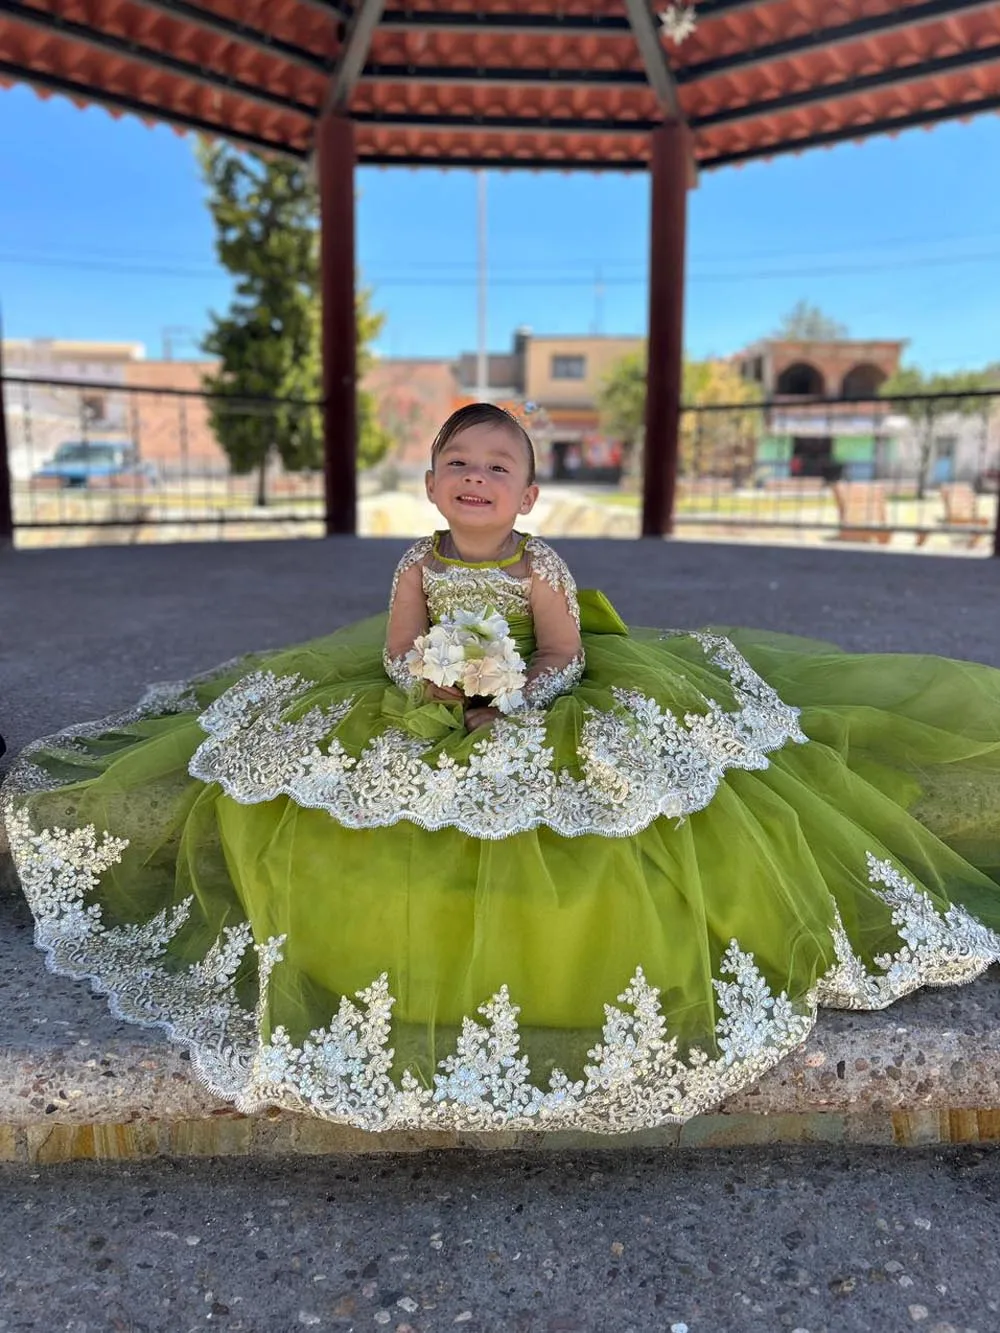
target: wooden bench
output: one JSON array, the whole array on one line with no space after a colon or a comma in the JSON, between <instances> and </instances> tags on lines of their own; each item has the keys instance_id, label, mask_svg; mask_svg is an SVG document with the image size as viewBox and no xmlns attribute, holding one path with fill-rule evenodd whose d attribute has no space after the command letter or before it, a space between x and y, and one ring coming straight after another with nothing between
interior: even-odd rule
<instances>
[{"instance_id":1,"label":"wooden bench","mask_svg":"<svg viewBox=\"0 0 1000 1333\"><path fill-rule=\"evenodd\" d=\"M885 544L890 542L892 534L888 529L888 518L884 488L880 485L866 482L837 482L832 487L837 505L840 528L836 535L839 540ZM874 526L882 526L887 530L877 531L868 530Z\"/></svg>"},{"instance_id":2,"label":"wooden bench","mask_svg":"<svg viewBox=\"0 0 1000 1333\"><path fill-rule=\"evenodd\" d=\"M981 537L988 536L990 531L990 519L978 514L977 497L972 487L967 483L949 483L940 485L940 493L944 506L944 517L941 523L947 527L960 527L968 529L967 545L972 548Z\"/></svg>"}]
</instances>

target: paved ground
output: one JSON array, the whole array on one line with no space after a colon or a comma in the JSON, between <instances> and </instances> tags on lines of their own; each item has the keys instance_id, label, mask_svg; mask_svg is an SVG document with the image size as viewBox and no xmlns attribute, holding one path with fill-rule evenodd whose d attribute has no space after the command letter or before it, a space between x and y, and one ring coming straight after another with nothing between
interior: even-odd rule
<instances>
[{"instance_id":1,"label":"paved ground","mask_svg":"<svg viewBox=\"0 0 1000 1333\"><path fill-rule=\"evenodd\" d=\"M393 568L406 543L395 540L333 540L13 552L0 550L0 728L13 752L29 740L75 721L106 715L131 704L151 680L181 678L245 651L276 646L317 635L384 607ZM831 639L850 649L928 651L1000 664L1000 560L898 555L867 550L828 551L711 544L576 540L558 543L583 586L601 585L632 622L663 625L745 624ZM86 1041L93 1047L136 1036L136 1029L117 1022L85 987L45 973L31 944L28 913L18 898L0 904L0 1044L44 1049ZM1000 991L992 974L972 988L919 995L885 1015L826 1015L823 1022L849 1030L928 1022L977 1039L1000 1029ZM159 1044L161 1036L148 1032L142 1039Z\"/></svg>"},{"instance_id":2,"label":"paved ground","mask_svg":"<svg viewBox=\"0 0 1000 1333\"><path fill-rule=\"evenodd\" d=\"M785 1148L775 1151L519 1155L202 1162L0 1169L0 1330L147 1331L219 1328L265 1333L309 1327L425 1333L463 1328L518 1333L668 1333L685 1325L690 1333L861 1332L995 1333L1000 1327L1000 1271L995 1257L1000 1155L984 1153ZM400 541L342 541L0 553L0 726L14 749L38 734L127 705L149 680L178 678L239 653L312 636L382 607ZM582 584L600 584L633 621L660 624L746 623L832 639L851 649L932 651L1000 664L1000 562L839 551L624 542L561 542ZM18 960L2 977L11 1039L38 1040L27 1021L40 1015L98 1045L114 1034L84 990L31 969L22 913L11 903L2 929ZM973 990L915 1000L941 1007L942 1025L969 1027L989 980Z\"/></svg>"},{"instance_id":3,"label":"paved ground","mask_svg":"<svg viewBox=\"0 0 1000 1333\"><path fill-rule=\"evenodd\" d=\"M467 1330L471 1333L706 1333L993 1333L1000 1325L1000 1280L996 1260L996 1220L1000 1202L1000 1156L966 1149L946 1153L784 1150L780 1152L583 1154L552 1158L453 1154L410 1158L55 1168L38 1175L7 1169L0 1173L0 1329L92 1333L182 1333L214 1327L234 1333L278 1333L305 1328L403 1333Z\"/></svg>"},{"instance_id":4,"label":"paved ground","mask_svg":"<svg viewBox=\"0 0 1000 1333\"><path fill-rule=\"evenodd\" d=\"M384 607L393 568L405 542L372 539L0 552L0 728L13 750L39 734L128 705L150 680L180 678L243 652L312 637ZM929 651L1000 664L1000 560L895 555L883 552L578 539L558 543L582 585L601 585L632 622L657 625L748 624L833 640L851 649Z\"/></svg>"}]
</instances>

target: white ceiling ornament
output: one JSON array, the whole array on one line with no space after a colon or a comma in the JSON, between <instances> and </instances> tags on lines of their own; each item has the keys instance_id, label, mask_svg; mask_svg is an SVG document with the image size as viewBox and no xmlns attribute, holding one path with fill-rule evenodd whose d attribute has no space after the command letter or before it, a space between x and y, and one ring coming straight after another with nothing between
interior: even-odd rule
<instances>
[{"instance_id":1,"label":"white ceiling ornament","mask_svg":"<svg viewBox=\"0 0 1000 1333\"><path fill-rule=\"evenodd\" d=\"M691 3L672 3L658 15L661 26L668 39L679 45L696 30L697 20L694 2Z\"/></svg>"}]
</instances>

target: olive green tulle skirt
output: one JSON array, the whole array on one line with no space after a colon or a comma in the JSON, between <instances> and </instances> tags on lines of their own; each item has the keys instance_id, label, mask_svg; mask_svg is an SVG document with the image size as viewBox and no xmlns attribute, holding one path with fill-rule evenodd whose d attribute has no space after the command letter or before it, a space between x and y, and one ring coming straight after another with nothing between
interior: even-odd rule
<instances>
[{"instance_id":1,"label":"olive green tulle skirt","mask_svg":"<svg viewBox=\"0 0 1000 1333\"><path fill-rule=\"evenodd\" d=\"M587 668L582 684L548 708L467 736L455 711L406 698L382 672L383 617L171 687L155 687L131 713L42 741L21 756L4 786L3 809L12 853L52 969L92 980L124 1018L161 1026L189 1048L201 1077L244 1110L277 1104L368 1128L582 1128L613 1133L691 1117L747 1085L805 1039L822 1004L875 1009L922 985L967 982L1000 956L1000 670L927 656L848 655L828 644L745 630L674 634L622 627L605 602L583 617Z\"/></svg>"}]
</instances>

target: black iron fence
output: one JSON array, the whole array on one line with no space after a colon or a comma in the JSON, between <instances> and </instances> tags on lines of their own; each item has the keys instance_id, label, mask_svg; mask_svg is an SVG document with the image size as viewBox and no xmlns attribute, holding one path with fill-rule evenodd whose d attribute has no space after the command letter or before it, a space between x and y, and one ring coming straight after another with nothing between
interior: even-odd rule
<instances>
[{"instance_id":1,"label":"black iron fence","mask_svg":"<svg viewBox=\"0 0 1000 1333\"><path fill-rule=\"evenodd\" d=\"M1000 554L997 493L1000 488L1000 390L858 400L789 398L761 403L690 406L683 410L675 502L675 524L736 533L789 530L821 540L864 541L934 549L961 547Z\"/></svg>"},{"instance_id":2,"label":"black iron fence","mask_svg":"<svg viewBox=\"0 0 1000 1333\"><path fill-rule=\"evenodd\" d=\"M19 545L319 534L324 530L321 403L311 401L235 398L207 394L201 389L9 376L3 382L6 417L6 452L15 535ZM704 536L830 542L873 542L899 549L958 550L1000 554L1000 391L861 400L807 399L688 406L683 409L674 510L675 530ZM540 512L543 531L626 536L639 531L634 462L619 491L607 486L557 499ZM374 504L366 530L406 535L405 505L387 497Z\"/></svg>"},{"instance_id":3,"label":"black iron fence","mask_svg":"<svg viewBox=\"0 0 1000 1333\"><path fill-rule=\"evenodd\" d=\"M101 541L171 540L179 538L225 536L227 528L248 535L272 535L306 525L321 531L325 515L320 402L228 397L193 389L6 376L3 383L12 514L17 541L23 545Z\"/></svg>"}]
</instances>

